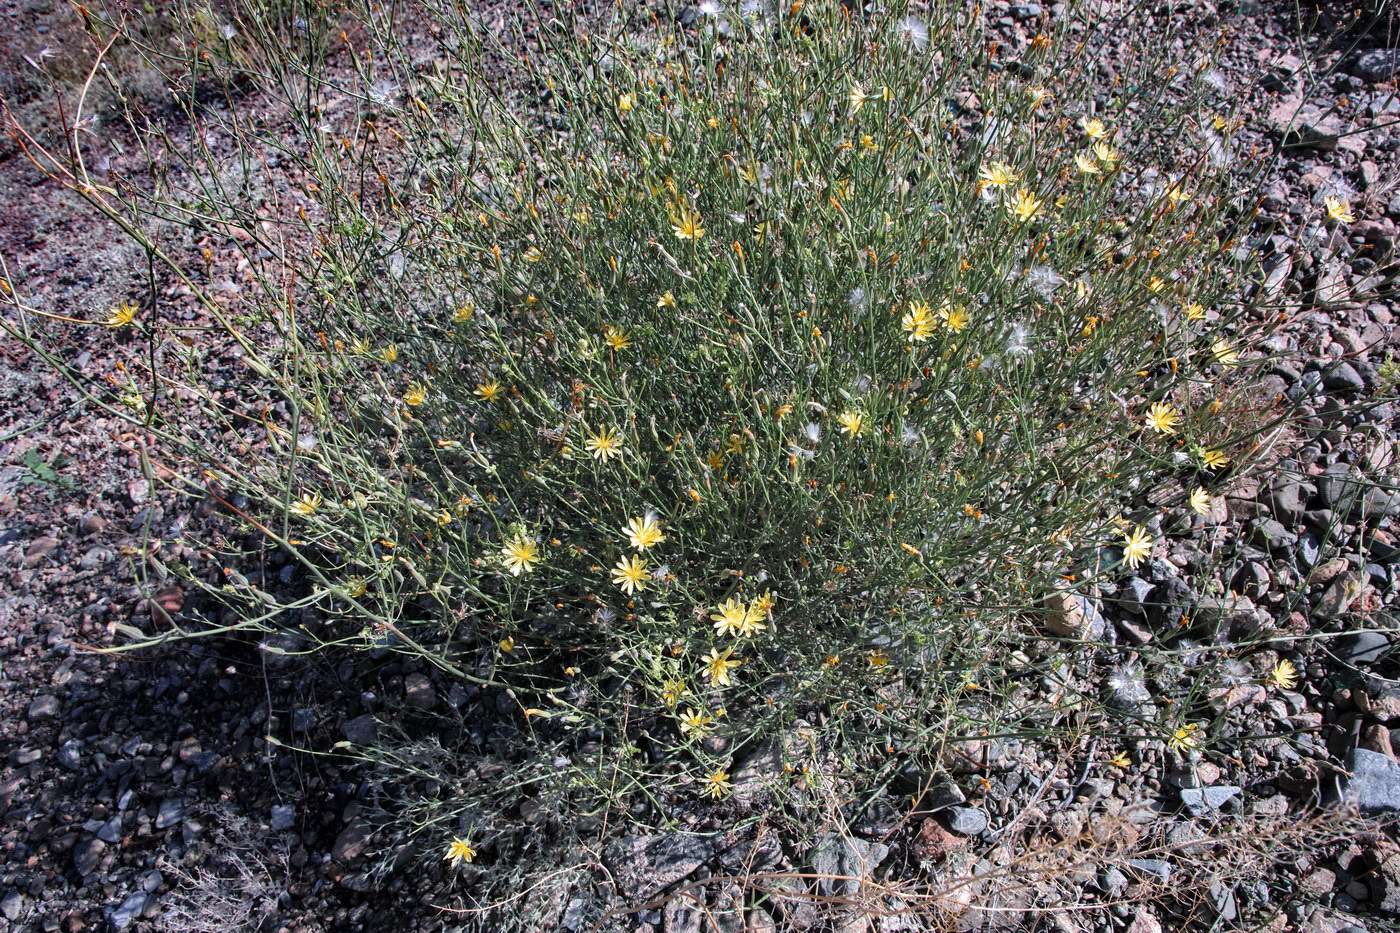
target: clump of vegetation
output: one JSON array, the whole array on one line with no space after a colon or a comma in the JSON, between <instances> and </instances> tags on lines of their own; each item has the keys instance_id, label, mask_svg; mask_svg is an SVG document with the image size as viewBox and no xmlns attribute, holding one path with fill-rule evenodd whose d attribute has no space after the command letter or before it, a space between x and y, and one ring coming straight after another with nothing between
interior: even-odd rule
<instances>
[{"instance_id":1,"label":"clump of vegetation","mask_svg":"<svg viewBox=\"0 0 1400 933\"><path fill-rule=\"evenodd\" d=\"M1211 511L1217 482L1244 453L1255 428L1223 419L1220 375L1250 352L1229 329L1247 284L1232 259L1237 212L1224 185L1233 124L1209 105L1208 61L1138 51L1107 92L1092 83L1093 23L1066 16L1020 49L989 44L975 12L956 3L867 14L824 0L775 7L750 1L702 4L694 23L536 23L541 49L516 56L455 4L425 3L430 50L410 44L396 6L369 5L336 22L327 9L251 9L187 54L182 86L196 128L224 127L232 154L166 137L157 187L94 184L60 159L50 165L180 275L242 361L236 389L208 372L208 346L179 337L159 307L133 305L106 323L146 338L120 379L90 391L146 429L172 487L230 510L259 546L289 556L310 581L296 597L245 576L235 534L209 543L225 572L161 563L222 602L226 617L165 632L127 631L134 644L234 630L268 636L267 649L409 654L500 702L517 742L508 786L432 748L363 750L412 780L398 807L421 852L467 866L536 842L512 840L510 800L534 794L558 833L610 817L670 820L705 801L767 793L780 809L883 789L955 738L1038 728L1036 710L1008 700L1039 665L1021 649L1046 631L1077 639L1097 634L1071 594L1150 560L1167 524ZM245 289L231 302L175 257L193 224L236 234ZM251 71L285 109L275 129L242 118L233 101ZM1170 719L1136 725L1182 751L1199 745L1198 725ZM226 108L195 92L200 80L224 88ZM745 771L741 764L775 747L774 767Z\"/></svg>"}]
</instances>

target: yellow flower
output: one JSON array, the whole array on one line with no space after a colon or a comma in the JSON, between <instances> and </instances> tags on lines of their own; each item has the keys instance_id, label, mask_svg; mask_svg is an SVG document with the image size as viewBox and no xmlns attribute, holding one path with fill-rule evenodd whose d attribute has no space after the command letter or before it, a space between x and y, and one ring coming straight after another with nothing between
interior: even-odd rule
<instances>
[{"instance_id":1,"label":"yellow flower","mask_svg":"<svg viewBox=\"0 0 1400 933\"><path fill-rule=\"evenodd\" d=\"M716 607L716 611L709 616L714 622L714 628L718 635L737 636L743 633L747 612L747 606L736 597L732 597Z\"/></svg>"},{"instance_id":2,"label":"yellow flower","mask_svg":"<svg viewBox=\"0 0 1400 933\"><path fill-rule=\"evenodd\" d=\"M504 653L509 654L513 652L515 645L513 638L511 636L507 636L499 641L498 644L499 649Z\"/></svg>"},{"instance_id":3,"label":"yellow flower","mask_svg":"<svg viewBox=\"0 0 1400 933\"><path fill-rule=\"evenodd\" d=\"M1150 408L1146 420L1146 427L1168 435L1174 434L1181 420L1179 412L1171 404L1164 402L1153 403Z\"/></svg>"},{"instance_id":4,"label":"yellow flower","mask_svg":"<svg viewBox=\"0 0 1400 933\"><path fill-rule=\"evenodd\" d=\"M931 308L926 302L910 300L909 309L904 315L901 324L911 343L923 343L936 331L937 323L933 318Z\"/></svg>"},{"instance_id":5,"label":"yellow flower","mask_svg":"<svg viewBox=\"0 0 1400 933\"><path fill-rule=\"evenodd\" d=\"M705 777L701 794L716 799L721 799L729 795L733 789L730 780L730 774L726 769L720 768Z\"/></svg>"},{"instance_id":6,"label":"yellow flower","mask_svg":"<svg viewBox=\"0 0 1400 933\"><path fill-rule=\"evenodd\" d=\"M628 348L631 346L631 341L620 327L609 325L604 328L603 337L605 343L612 349L619 352Z\"/></svg>"},{"instance_id":7,"label":"yellow flower","mask_svg":"<svg viewBox=\"0 0 1400 933\"><path fill-rule=\"evenodd\" d=\"M939 310L939 316L946 325L955 333L960 333L968 326L970 319L965 306L944 301Z\"/></svg>"},{"instance_id":8,"label":"yellow flower","mask_svg":"<svg viewBox=\"0 0 1400 933\"><path fill-rule=\"evenodd\" d=\"M1298 672L1293 663L1287 659L1282 659L1270 670L1269 680L1281 690L1291 690L1296 687L1299 679Z\"/></svg>"},{"instance_id":9,"label":"yellow flower","mask_svg":"<svg viewBox=\"0 0 1400 933\"><path fill-rule=\"evenodd\" d=\"M668 679L662 683L661 697L666 706L674 706L678 704L680 698L690 692L683 680L675 679Z\"/></svg>"},{"instance_id":10,"label":"yellow flower","mask_svg":"<svg viewBox=\"0 0 1400 933\"><path fill-rule=\"evenodd\" d=\"M1080 127L1088 138L1092 140L1097 141L1104 139L1108 135L1108 131L1104 123L1099 118L1082 118L1080 122Z\"/></svg>"},{"instance_id":11,"label":"yellow flower","mask_svg":"<svg viewBox=\"0 0 1400 933\"><path fill-rule=\"evenodd\" d=\"M855 409L847 409L838 416L838 421L843 432L853 439L859 438L864 433L866 426L865 417L863 413Z\"/></svg>"},{"instance_id":12,"label":"yellow flower","mask_svg":"<svg viewBox=\"0 0 1400 933\"><path fill-rule=\"evenodd\" d=\"M1226 366L1235 365L1239 360L1239 353L1226 339L1217 339L1212 345L1212 354L1216 362Z\"/></svg>"},{"instance_id":13,"label":"yellow flower","mask_svg":"<svg viewBox=\"0 0 1400 933\"><path fill-rule=\"evenodd\" d=\"M383 349L380 354L382 360L386 363L392 364L397 361L399 354L397 346L393 344L389 344Z\"/></svg>"},{"instance_id":14,"label":"yellow flower","mask_svg":"<svg viewBox=\"0 0 1400 933\"><path fill-rule=\"evenodd\" d=\"M860 142L863 153L868 153L876 151L880 148L878 144L874 142L873 137L869 134L862 134Z\"/></svg>"},{"instance_id":15,"label":"yellow flower","mask_svg":"<svg viewBox=\"0 0 1400 933\"><path fill-rule=\"evenodd\" d=\"M316 513L323 501L321 495L314 493L308 493L302 495L299 500L293 503L289 507L290 511L303 516L310 516Z\"/></svg>"},{"instance_id":16,"label":"yellow flower","mask_svg":"<svg viewBox=\"0 0 1400 933\"><path fill-rule=\"evenodd\" d=\"M654 513L648 512L645 516L630 518L623 531L634 549L644 551L665 540L660 523Z\"/></svg>"},{"instance_id":17,"label":"yellow flower","mask_svg":"<svg viewBox=\"0 0 1400 933\"><path fill-rule=\"evenodd\" d=\"M454 323L460 324L468 322L473 318L475 311L474 306L470 301L457 309L454 313L452 319Z\"/></svg>"},{"instance_id":18,"label":"yellow flower","mask_svg":"<svg viewBox=\"0 0 1400 933\"><path fill-rule=\"evenodd\" d=\"M996 189L1008 187L1019 180L1019 176L1009 164L1001 161L992 161L980 166L979 177L986 187Z\"/></svg>"},{"instance_id":19,"label":"yellow flower","mask_svg":"<svg viewBox=\"0 0 1400 933\"><path fill-rule=\"evenodd\" d=\"M645 589L645 583L647 576L647 567L644 561L638 556L634 554L629 557L620 558L614 568L612 580L623 592L630 595Z\"/></svg>"},{"instance_id":20,"label":"yellow flower","mask_svg":"<svg viewBox=\"0 0 1400 933\"><path fill-rule=\"evenodd\" d=\"M1191 493L1188 500L1189 507L1196 513L1203 516L1209 514L1211 506L1211 500L1209 495L1203 487L1197 487Z\"/></svg>"},{"instance_id":21,"label":"yellow flower","mask_svg":"<svg viewBox=\"0 0 1400 933\"><path fill-rule=\"evenodd\" d=\"M1181 183L1176 183L1169 188L1165 195L1171 207L1173 208L1177 207L1191 199L1192 195L1184 189Z\"/></svg>"},{"instance_id":22,"label":"yellow flower","mask_svg":"<svg viewBox=\"0 0 1400 933\"><path fill-rule=\"evenodd\" d=\"M1200 726L1195 723L1189 723L1176 728L1167 740L1167 744L1170 749L1178 754L1184 754L1198 747L1200 743L1199 738Z\"/></svg>"},{"instance_id":23,"label":"yellow flower","mask_svg":"<svg viewBox=\"0 0 1400 933\"><path fill-rule=\"evenodd\" d=\"M458 864L472 863L477 852L467 839L458 837L451 840L444 860Z\"/></svg>"},{"instance_id":24,"label":"yellow flower","mask_svg":"<svg viewBox=\"0 0 1400 933\"><path fill-rule=\"evenodd\" d=\"M501 548L501 555L508 569L514 577L533 570L534 566L540 559L538 548L535 542L520 534L508 542Z\"/></svg>"},{"instance_id":25,"label":"yellow flower","mask_svg":"<svg viewBox=\"0 0 1400 933\"><path fill-rule=\"evenodd\" d=\"M792 414L794 407L791 403L783 403L777 407L774 413L774 417L780 421Z\"/></svg>"},{"instance_id":26,"label":"yellow flower","mask_svg":"<svg viewBox=\"0 0 1400 933\"><path fill-rule=\"evenodd\" d=\"M410 407L416 407L422 404L426 398L426 388L420 383L415 382L411 384L404 393L402 397L404 404Z\"/></svg>"},{"instance_id":27,"label":"yellow flower","mask_svg":"<svg viewBox=\"0 0 1400 933\"><path fill-rule=\"evenodd\" d=\"M1149 280L1147 284L1148 290L1155 294L1160 293L1166 286L1166 280L1160 276L1154 275Z\"/></svg>"},{"instance_id":28,"label":"yellow flower","mask_svg":"<svg viewBox=\"0 0 1400 933\"><path fill-rule=\"evenodd\" d=\"M868 665L873 668L879 668L888 666L890 662L890 657L882 650L876 649L869 652L866 657Z\"/></svg>"},{"instance_id":29,"label":"yellow flower","mask_svg":"<svg viewBox=\"0 0 1400 933\"><path fill-rule=\"evenodd\" d=\"M1097 175L1102 173L1098 162L1092 154L1087 152L1081 152L1076 155L1074 160L1076 168L1081 174L1090 175Z\"/></svg>"},{"instance_id":30,"label":"yellow flower","mask_svg":"<svg viewBox=\"0 0 1400 933\"><path fill-rule=\"evenodd\" d=\"M1109 761L1111 765L1121 770L1129 767L1131 763L1131 759L1126 752L1120 751Z\"/></svg>"},{"instance_id":31,"label":"yellow flower","mask_svg":"<svg viewBox=\"0 0 1400 933\"><path fill-rule=\"evenodd\" d=\"M1207 468L1216 469L1229 465L1230 459L1223 451L1216 449L1199 448L1197 452L1202 462Z\"/></svg>"},{"instance_id":32,"label":"yellow flower","mask_svg":"<svg viewBox=\"0 0 1400 933\"><path fill-rule=\"evenodd\" d=\"M868 96L860 84L853 84L848 92L848 97L849 113L853 116L859 113L864 106Z\"/></svg>"},{"instance_id":33,"label":"yellow flower","mask_svg":"<svg viewBox=\"0 0 1400 933\"><path fill-rule=\"evenodd\" d=\"M731 684L732 680L730 672L742 664L741 660L732 657L732 649L727 648L722 652L713 649L701 658L705 672L712 686L727 686Z\"/></svg>"},{"instance_id":34,"label":"yellow flower","mask_svg":"<svg viewBox=\"0 0 1400 933\"><path fill-rule=\"evenodd\" d=\"M137 306L130 302L125 302L112 308L109 316L104 322L106 326L115 329L127 326L132 323L138 312Z\"/></svg>"},{"instance_id":35,"label":"yellow flower","mask_svg":"<svg viewBox=\"0 0 1400 933\"><path fill-rule=\"evenodd\" d=\"M1121 157L1117 150L1108 143L1102 141L1094 144L1093 149L1094 153L1098 160L1111 170L1119 161Z\"/></svg>"},{"instance_id":36,"label":"yellow flower","mask_svg":"<svg viewBox=\"0 0 1400 933\"><path fill-rule=\"evenodd\" d=\"M672 291L668 290L657 299L656 308L672 308L676 307L676 300Z\"/></svg>"},{"instance_id":37,"label":"yellow flower","mask_svg":"<svg viewBox=\"0 0 1400 933\"><path fill-rule=\"evenodd\" d=\"M629 93L623 93L617 99L617 109L620 114L625 114L630 112L635 106L635 99L633 94Z\"/></svg>"},{"instance_id":38,"label":"yellow flower","mask_svg":"<svg viewBox=\"0 0 1400 933\"><path fill-rule=\"evenodd\" d=\"M683 735L699 738L703 738L710 730L714 722L713 717L703 710L693 709L688 711L680 717L679 726Z\"/></svg>"},{"instance_id":39,"label":"yellow flower","mask_svg":"<svg viewBox=\"0 0 1400 933\"><path fill-rule=\"evenodd\" d=\"M1142 562L1150 556L1153 547L1154 541L1143 526L1138 525L1131 534L1124 532L1123 539L1124 562L1134 571Z\"/></svg>"},{"instance_id":40,"label":"yellow flower","mask_svg":"<svg viewBox=\"0 0 1400 933\"><path fill-rule=\"evenodd\" d=\"M1006 206L1009 213L1019 221L1026 222L1034 218L1040 213L1043 203L1035 194L1028 189L1023 188L1018 190L1014 198L1007 202Z\"/></svg>"},{"instance_id":41,"label":"yellow flower","mask_svg":"<svg viewBox=\"0 0 1400 933\"><path fill-rule=\"evenodd\" d=\"M435 517L436 523L441 527L445 527L454 520L454 516L450 510L444 508L439 511Z\"/></svg>"},{"instance_id":42,"label":"yellow flower","mask_svg":"<svg viewBox=\"0 0 1400 933\"><path fill-rule=\"evenodd\" d=\"M526 262L533 263L539 263L544 257L542 251L537 247L533 245L525 249L521 256Z\"/></svg>"},{"instance_id":43,"label":"yellow flower","mask_svg":"<svg viewBox=\"0 0 1400 933\"><path fill-rule=\"evenodd\" d=\"M681 239L694 241L703 237L705 233L699 214L687 208L683 208L672 215L672 229L675 235Z\"/></svg>"},{"instance_id":44,"label":"yellow flower","mask_svg":"<svg viewBox=\"0 0 1400 933\"><path fill-rule=\"evenodd\" d=\"M585 445L594 458L605 462L611 459L620 457L623 445L620 437L612 428L604 427L586 439Z\"/></svg>"},{"instance_id":45,"label":"yellow flower","mask_svg":"<svg viewBox=\"0 0 1400 933\"><path fill-rule=\"evenodd\" d=\"M1346 199L1333 196L1326 196L1324 200L1328 219L1334 221L1342 223L1351 223L1355 221L1355 217Z\"/></svg>"},{"instance_id":46,"label":"yellow flower","mask_svg":"<svg viewBox=\"0 0 1400 933\"><path fill-rule=\"evenodd\" d=\"M1185 303L1182 308L1182 314L1187 320L1194 321L1198 321L1204 319L1206 312L1204 307L1198 303Z\"/></svg>"},{"instance_id":47,"label":"yellow flower","mask_svg":"<svg viewBox=\"0 0 1400 933\"><path fill-rule=\"evenodd\" d=\"M771 591L765 591L753 599L750 606L750 614L757 613L760 618L770 618L777 600Z\"/></svg>"},{"instance_id":48,"label":"yellow flower","mask_svg":"<svg viewBox=\"0 0 1400 933\"><path fill-rule=\"evenodd\" d=\"M475 387L474 394L483 401L488 402L494 402L499 400L503 395L503 389L499 382L495 380L479 384Z\"/></svg>"}]
</instances>

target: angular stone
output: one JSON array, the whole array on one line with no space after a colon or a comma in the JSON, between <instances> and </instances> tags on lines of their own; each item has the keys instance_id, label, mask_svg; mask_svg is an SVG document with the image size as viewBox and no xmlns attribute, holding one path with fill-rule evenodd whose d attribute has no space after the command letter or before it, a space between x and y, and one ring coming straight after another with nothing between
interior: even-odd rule
<instances>
[{"instance_id":1,"label":"angular stone","mask_svg":"<svg viewBox=\"0 0 1400 933\"><path fill-rule=\"evenodd\" d=\"M949 829L956 833L967 836L978 835L985 831L988 826L988 819L984 811L976 807L956 806L948 810L947 817Z\"/></svg>"},{"instance_id":2,"label":"angular stone","mask_svg":"<svg viewBox=\"0 0 1400 933\"><path fill-rule=\"evenodd\" d=\"M1225 803L1240 793L1242 789L1237 786L1224 785L1195 788L1183 788L1180 792L1181 801L1190 814L1195 817L1202 817L1221 808Z\"/></svg>"},{"instance_id":3,"label":"angular stone","mask_svg":"<svg viewBox=\"0 0 1400 933\"><path fill-rule=\"evenodd\" d=\"M1101 637L1105 628L1105 621L1093 603L1082 595L1062 591L1058 591L1046 598L1044 620L1046 628L1054 634L1069 638L1088 639Z\"/></svg>"},{"instance_id":4,"label":"angular stone","mask_svg":"<svg viewBox=\"0 0 1400 933\"><path fill-rule=\"evenodd\" d=\"M1341 796L1342 803L1356 805L1363 815L1370 816L1400 810L1400 764L1382 754L1358 748L1349 753L1346 763L1350 776L1344 780Z\"/></svg>"},{"instance_id":5,"label":"angular stone","mask_svg":"<svg viewBox=\"0 0 1400 933\"><path fill-rule=\"evenodd\" d=\"M619 889L636 901L647 900L663 889L693 874L723 846L719 838L676 834L625 837L609 845L604 853L604 862L612 872Z\"/></svg>"}]
</instances>

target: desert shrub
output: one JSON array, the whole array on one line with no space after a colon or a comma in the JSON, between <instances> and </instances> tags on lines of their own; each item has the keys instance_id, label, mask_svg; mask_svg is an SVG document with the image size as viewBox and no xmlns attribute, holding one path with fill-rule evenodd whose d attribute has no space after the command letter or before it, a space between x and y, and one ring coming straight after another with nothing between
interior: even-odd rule
<instances>
[{"instance_id":1,"label":"desert shrub","mask_svg":"<svg viewBox=\"0 0 1400 933\"><path fill-rule=\"evenodd\" d=\"M454 3L364 7L336 22L324 5L248 7L223 30L198 18L211 46L163 53L191 107L192 143L140 127L158 171L96 185L57 159L51 167L178 272L209 329L198 337L148 303L109 321L138 346L121 376L89 392L143 427L171 489L215 504L235 521L205 545L223 571L151 555L156 570L203 586L225 612L122 633L133 643L242 631L265 637L267 650L410 655L495 702L515 739L506 763L463 762L433 736L366 753L410 781L400 811L435 859L454 836L505 849L513 802L530 793L555 828L610 812L675 814L744 783L738 763L772 747L781 763L759 775L775 800L864 799L959 737L1022 733L1059 717L1024 701L1027 682L1056 673L1026 652L1047 630L1075 639L1099 634L1068 595L1150 559L1165 529L1211 509L1215 487L1258 428L1224 419L1219 375L1250 352L1226 332L1247 289L1231 236L1244 215L1223 187L1233 124L1210 104L1209 58L1164 41L1115 51L1117 76L1103 81L1101 23L1070 11L1018 49L990 42L975 10L950 3L863 13L838 2L743 3L669 21L532 19L531 43L506 46ZM179 259L212 231L244 255L231 297ZM252 572L245 544L292 560L309 582L294 596ZM241 116L235 94L253 72L280 109L267 121ZM1166 716L1133 727L1190 748L1195 727ZM230 349L242 368L234 381L212 364ZM224 84L227 100L196 93L201 80Z\"/></svg>"}]
</instances>

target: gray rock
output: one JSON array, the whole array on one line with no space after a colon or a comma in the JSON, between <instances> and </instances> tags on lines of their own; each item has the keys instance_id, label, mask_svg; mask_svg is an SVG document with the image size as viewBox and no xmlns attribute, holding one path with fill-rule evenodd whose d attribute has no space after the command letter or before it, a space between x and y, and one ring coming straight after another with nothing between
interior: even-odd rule
<instances>
[{"instance_id":1,"label":"gray rock","mask_svg":"<svg viewBox=\"0 0 1400 933\"><path fill-rule=\"evenodd\" d=\"M270 827L273 832L280 832L290 829L295 825L296 817L296 808L292 805L275 805L271 808Z\"/></svg>"},{"instance_id":2,"label":"gray rock","mask_svg":"<svg viewBox=\"0 0 1400 933\"><path fill-rule=\"evenodd\" d=\"M1183 804L1193 817L1202 817L1221 808L1225 803L1240 793L1242 789L1237 786L1222 785L1196 788L1184 788L1180 790L1180 796Z\"/></svg>"},{"instance_id":3,"label":"gray rock","mask_svg":"<svg viewBox=\"0 0 1400 933\"><path fill-rule=\"evenodd\" d=\"M407 676L404 682L405 700L411 706L421 709L430 709L436 704L436 696L432 682L425 674L415 673Z\"/></svg>"},{"instance_id":4,"label":"gray rock","mask_svg":"<svg viewBox=\"0 0 1400 933\"><path fill-rule=\"evenodd\" d=\"M1324 590L1314 610L1314 614L1323 620L1332 620L1344 615L1361 592L1363 587L1359 574L1351 572L1340 575Z\"/></svg>"},{"instance_id":5,"label":"gray rock","mask_svg":"<svg viewBox=\"0 0 1400 933\"><path fill-rule=\"evenodd\" d=\"M1342 802L1356 805L1363 815L1369 816L1400 810L1400 764L1382 754L1358 748L1349 753L1346 763L1350 775L1344 782L1341 795Z\"/></svg>"},{"instance_id":6,"label":"gray rock","mask_svg":"<svg viewBox=\"0 0 1400 933\"><path fill-rule=\"evenodd\" d=\"M1042 11L1041 5L1037 3L1022 3L1020 4L1013 4L1008 11L1011 16L1018 21L1022 21L1035 18L1041 15Z\"/></svg>"},{"instance_id":7,"label":"gray rock","mask_svg":"<svg viewBox=\"0 0 1400 933\"><path fill-rule=\"evenodd\" d=\"M947 816L949 829L962 835L979 835L988 828L988 819L984 811L976 807L956 806L949 810Z\"/></svg>"},{"instance_id":8,"label":"gray rock","mask_svg":"<svg viewBox=\"0 0 1400 933\"><path fill-rule=\"evenodd\" d=\"M32 722L39 722L53 719L59 714L60 706L58 699L51 695L41 695L34 698L29 705L27 711L27 718Z\"/></svg>"},{"instance_id":9,"label":"gray rock","mask_svg":"<svg viewBox=\"0 0 1400 933\"><path fill-rule=\"evenodd\" d=\"M1272 484L1269 503L1274 518L1289 528L1297 525L1306 509L1306 501L1315 491L1314 487L1291 477L1281 477Z\"/></svg>"},{"instance_id":10,"label":"gray rock","mask_svg":"<svg viewBox=\"0 0 1400 933\"><path fill-rule=\"evenodd\" d=\"M1362 51L1355 55L1348 64L1347 72L1368 82L1378 82L1387 81L1394 77L1400 69L1400 49L1388 48Z\"/></svg>"},{"instance_id":11,"label":"gray rock","mask_svg":"<svg viewBox=\"0 0 1400 933\"><path fill-rule=\"evenodd\" d=\"M116 814L102 824L96 831L97 838L107 844L116 844L121 840L123 818L121 814Z\"/></svg>"},{"instance_id":12,"label":"gray rock","mask_svg":"<svg viewBox=\"0 0 1400 933\"><path fill-rule=\"evenodd\" d=\"M143 891L133 892L118 905L110 909L107 914L107 918L110 928L115 931L125 930L141 916L147 906L149 895Z\"/></svg>"},{"instance_id":13,"label":"gray rock","mask_svg":"<svg viewBox=\"0 0 1400 933\"><path fill-rule=\"evenodd\" d=\"M851 897L858 895L864 883L872 877L875 870L888 854L888 845L827 832L818 842L811 854L811 861L814 872L818 877L818 887L826 896L839 895Z\"/></svg>"},{"instance_id":14,"label":"gray rock","mask_svg":"<svg viewBox=\"0 0 1400 933\"><path fill-rule=\"evenodd\" d=\"M1141 858L1129 860L1128 866L1142 873L1154 876L1164 883L1170 879L1172 871L1169 863L1160 859L1150 859Z\"/></svg>"},{"instance_id":15,"label":"gray rock","mask_svg":"<svg viewBox=\"0 0 1400 933\"><path fill-rule=\"evenodd\" d=\"M178 824L184 818L185 810L185 805L183 801L177 798L167 798L160 803L154 827L158 830L166 829Z\"/></svg>"},{"instance_id":16,"label":"gray rock","mask_svg":"<svg viewBox=\"0 0 1400 933\"><path fill-rule=\"evenodd\" d=\"M1045 599L1045 627L1054 634L1069 638L1090 639L1101 637L1105 629L1105 620L1093 602L1079 594L1060 591L1052 594Z\"/></svg>"},{"instance_id":17,"label":"gray rock","mask_svg":"<svg viewBox=\"0 0 1400 933\"><path fill-rule=\"evenodd\" d=\"M661 890L693 874L722 847L722 839L715 837L692 836L675 833L649 836L628 836L609 845L604 853L604 862L612 872L619 889L638 901L649 899Z\"/></svg>"},{"instance_id":18,"label":"gray rock","mask_svg":"<svg viewBox=\"0 0 1400 933\"><path fill-rule=\"evenodd\" d=\"M55 758L61 766L71 771L78 771L81 765L81 755L82 743L76 739L68 739L61 744L56 754Z\"/></svg>"},{"instance_id":19,"label":"gray rock","mask_svg":"<svg viewBox=\"0 0 1400 933\"><path fill-rule=\"evenodd\" d=\"M332 858L341 862L347 862L352 861L363 854L373 833L369 825L355 818L338 835L333 844L331 852Z\"/></svg>"},{"instance_id":20,"label":"gray rock","mask_svg":"<svg viewBox=\"0 0 1400 933\"><path fill-rule=\"evenodd\" d=\"M1318 481L1318 496L1323 508L1331 510L1350 502L1361 495L1367 485L1365 479L1355 467L1349 464L1339 463L1328 466Z\"/></svg>"},{"instance_id":21,"label":"gray rock","mask_svg":"<svg viewBox=\"0 0 1400 933\"><path fill-rule=\"evenodd\" d=\"M1323 385L1327 390L1335 392L1359 392L1364 390L1365 382L1353 366L1349 362L1341 361L1327 370L1323 378Z\"/></svg>"},{"instance_id":22,"label":"gray rock","mask_svg":"<svg viewBox=\"0 0 1400 933\"><path fill-rule=\"evenodd\" d=\"M1118 897L1125 891L1129 883L1128 878L1116 867L1111 866L1098 873L1097 881L1100 889L1111 897Z\"/></svg>"},{"instance_id":23,"label":"gray rock","mask_svg":"<svg viewBox=\"0 0 1400 933\"><path fill-rule=\"evenodd\" d=\"M1139 615L1145 615L1151 603L1151 594L1155 588L1154 584L1137 576L1131 576L1123 585L1120 595L1120 602L1127 609Z\"/></svg>"},{"instance_id":24,"label":"gray rock","mask_svg":"<svg viewBox=\"0 0 1400 933\"><path fill-rule=\"evenodd\" d=\"M925 804L924 809L931 812L944 809L964 803L966 798L956 783L948 779L944 779L934 783L929 789L925 797Z\"/></svg>"},{"instance_id":25,"label":"gray rock","mask_svg":"<svg viewBox=\"0 0 1400 933\"><path fill-rule=\"evenodd\" d=\"M16 891L9 891L0 902L0 916L11 922L18 920L24 907L24 900L23 895Z\"/></svg>"},{"instance_id":26,"label":"gray rock","mask_svg":"<svg viewBox=\"0 0 1400 933\"><path fill-rule=\"evenodd\" d=\"M356 745L368 745L373 743L377 736L377 723L372 715L366 714L346 721L342 725L342 731L348 741Z\"/></svg>"},{"instance_id":27,"label":"gray rock","mask_svg":"<svg viewBox=\"0 0 1400 933\"><path fill-rule=\"evenodd\" d=\"M95 837L82 841L75 846L73 851L74 867L79 875L85 877L91 874L97 867L108 845Z\"/></svg>"},{"instance_id":28,"label":"gray rock","mask_svg":"<svg viewBox=\"0 0 1400 933\"><path fill-rule=\"evenodd\" d=\"M1356 665L1375 663L1390 649L1389 637L1381 631L1362 630L1349 633L1336 639L1334 650L1341 659L1348 663Z\"/></svg>"}]
</instances>

